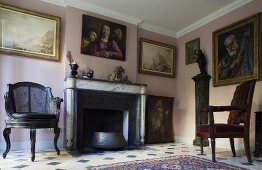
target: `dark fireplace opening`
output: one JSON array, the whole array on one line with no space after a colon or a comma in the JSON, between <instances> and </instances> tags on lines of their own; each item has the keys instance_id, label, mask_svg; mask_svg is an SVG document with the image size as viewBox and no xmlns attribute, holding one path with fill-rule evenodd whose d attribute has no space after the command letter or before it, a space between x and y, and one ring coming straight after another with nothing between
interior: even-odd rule
<instances>
[{"instance_id":1,"label":"dark fireplace opening","mask_svg":"<svg viewBox=\"0 0 262 170\"><path fill-rule=\"evenodd\" d=\"M92 136L94 135L94 132L101 131L121 131L127 144L127 148L136 148L140 146L140 129L141 125L140 112L140 97L137 95L131 94L115 93L96 91L79 90L77 99L78 103L77 108L78 113L76 119L77 128L75 128L75 136L74 141L77 145L76 144L76 149L81 152L86 151L92 151L93 147L90 146Z\"/></svg>"},{"instance_id":2,"label":"dark fireplace opening","mask_svg":"<svg viewBox=\"0 0 262 170\"><path fill-rule=\"evenodd\" d=\"M96 109L84 109L83 120L83 142L85 146L90 146L90 142L95 132L119 132L123 133L123 116L124 118L123 113L125 112L118 110L108 110L102 109L104 110Z\"/></svg>"}]
</instances>

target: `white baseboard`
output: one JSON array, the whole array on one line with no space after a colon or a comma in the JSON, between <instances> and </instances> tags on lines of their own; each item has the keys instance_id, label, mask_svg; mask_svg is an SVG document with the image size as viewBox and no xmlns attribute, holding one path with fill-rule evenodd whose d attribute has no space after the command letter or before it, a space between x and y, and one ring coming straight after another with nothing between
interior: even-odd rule
<instances>
[{"instance_id":1,"label":"white baseboard","mask_svg":"<svg viewBox=\"0 0 262 170\"><path fill-rule=\"evenodd\" d=\"M216 139L216 147L219 148L231 149L229 139L225 138L226 139L218 139L220 138ZM189 144L193 144L193 140L196 138L189 137L177 136L173 137L175 138L175 142L181 142ZM235 141L235 149L237 150L244 151L244 144L242 143L236 143ZM251 152L256 148L254 146L250 146ZM210 140L209 138L209 142L210 144Z\"/></svg>"},{"instance_id":2,"label":"white baseboard","mask_svg":"<svg viewBox=\"0 0 262 170\"><path fill-rule=\"evenodd\" d=\"M9 150L30 150L30 140L26 141L18 142L12 142L11 140L11 149ZM37 152L37 150L48 149L54 149L54 145L53 140L49 140L51 141L36 141L35 148ZM6 145L5 141L1 141L3 142L0 142L0 150L5 150L6 146ZM63 142L62 140L58 140L57 144L59 149L61 148L62 150L63 146Z\"/></svg>"}]
</instances>

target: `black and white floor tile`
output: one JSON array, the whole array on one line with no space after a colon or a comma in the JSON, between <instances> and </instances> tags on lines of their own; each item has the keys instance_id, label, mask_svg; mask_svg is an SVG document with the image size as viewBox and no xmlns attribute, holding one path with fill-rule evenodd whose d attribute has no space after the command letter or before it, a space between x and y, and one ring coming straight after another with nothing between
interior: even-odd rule
<instances>
[{"instance_id":1,"label":"black and white floor tile","mask_svg":"<svg viewBox=\"0 0 262 170\"><path fill-rule=\"evenodd\" d=\"M146 159L155 158L165 157L173 155L192 155L209 159L211 159L211 153L210 148L206 147L204 149L205 155L199 155L200 151L199 147L187 144L181 143L170 143L166 144L162 144L148 145L140 149L134 150L110 151L100 151L96 153L90 153L82 154L69 152L62 150L59 157L54 150L49 151L43 150L38 150L36 153L35 161L31 163L31 157L30 150L19 150L15 151L11 150L8 154L6 159L0 158L0 170L73 170L77 167L77 170L87 169L88 166L92 166L106 164ZM216 152L217 161L235 165L253 170L262 170L262 157L258 158L252 157L253 161L253 165L246 165L240 164L247 161L245 156L243 152L237 151L237 157L233 157L230 150L221 149L217 149Z\"/></svg>"}]
</instances>

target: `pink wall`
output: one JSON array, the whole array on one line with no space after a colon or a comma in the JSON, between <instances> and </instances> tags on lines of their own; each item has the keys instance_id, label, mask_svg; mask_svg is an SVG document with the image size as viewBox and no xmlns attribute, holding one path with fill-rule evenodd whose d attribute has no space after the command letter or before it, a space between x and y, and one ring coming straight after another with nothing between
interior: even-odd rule
<instances>
[{"instance_id":1,"label":"pink wall","mask_svg":"<svg viewBox=\"0 0 262 170\"><path fill-rule=\"evenodd\" d=\"M29 9L61 17L62 21L61 30L61 58L59 62L55 62L46 60L42 60L25 57L17 56L12 55L0 54L0 114L0 129L1 134L5 126L4 122L5 118L5 113L3 96L6 92L8 83L14 83L20 81L31 81L35 82L51 87L54 96L63 97L63 90L64 68L64 52L65 16L65 8L48 4L43 2L32 0L0 0L2 2ZM10 137L12 141L29 141L30 134L28 130L24 130L16 129L18 130L13 130ZM37 130L37 140L49 140L53 139L53 131L51 134L46 130ZM2 135L0 135L0 143L4 140ZM63 121L60 121L60 126L63 126ZM63 120L63 115L60 119ZM62 134L59 139L62 139Z\"/></svg>"},{"instance_id":2,"label":"pink wall","mask_svg":"<svg viewBox=\"0 0 262 170\"><path fill-rule=\"evenodd\" d=\"M262 11L262 1L256 0L249 4L238 9L220 18L213 21L177 39L178 57L179 57L177 67L177 75L174 87L175 95L174 124L175 132L175 136L184 137L194 137L194 117L195 108L194 101L194 96L195 92L194 87L194 83L192 77L199 73L199 69L196 63L188 65L185 65L185 43L193 39L200 37L200 46L207 58L208 64L208 73L212 76L212 32L218 29L231 24L232 23ZM210 105L226 105L230 104L236 85L217 87L212 87L212 77L210 83ZM252 112L262 109L262 105L261 101L262 97L262 82L260 81L256 83L256 88L254 94ZM254 146L254 137L255 125L254 114L252 114L251 123L251 131L250 135L251 141L251 145ZM226 121L228 114L221 114L217 115L218 121ZM229 143L227 139L221 140L221 142ZM242 140L239 141L242 143Z\"/></svg>"},{"instance_id":3,"label":"pink wall","mask_svg":"<svg viewBox=\"0 0 262 170\"><path fill-rule=\"evenodd\" d=\"M52 87L54 96L63 97L63 78L70 73L68 62L65 58L67 50L71 50L72 55L80 66L80 70L85 67L91 67L95 72L95 78L102 79L106 79L108 74L111 73L116 66L121 65L124 67L129 78L133 82L143 83L148 84L148 94L175 97L173 116L174 127L176 139L187 142L191 142L194 137L195 111L194 81L190 79L200 72L196 64L185 65L185 43L195 38L200 37L201 48L208 59L208 72L211 76L212 64L212 32L218 29L262 10L262 1L256 0L249 4L198 29L188 34L177 39L139 29L134 25L96 14L70 7L60 7L42 2L38 0L0 0L0 1L22 7L62 17L61 54L61 60L57 62L48 61L10 55L0 54L0 96L3 96L6 91L6 84L21 81L34 81ZM82 22L82 14L86 14L128 26L127 27L127 39L126 50L127 56L125 62L121 61L101 58L92 56L84 55L80 53L80 45ZM138 73L138 41L140 37L146 38L177 46L176 73L176 79ZM235 88L235 85L212 88L212 79L210 82L210 104L229 104ZM258 110L262 110L262 105L260 104L262 93L261 87L262 83L258 82L256 87L252 112ZM24 130L14 130L11 135L11 141L28 141L29 137L29 132ZM5 114L3 98L0 98L0 132L4 127L4 122ZM37 140L51 140L54 136L45 130L44 130L37 133ZM252 115L251 130L251 143L254 147L254 115ZM219 120L225 120L227 116L219 116ZM60 125L63 128L63 118L61 118ZM3 138L0 134L0 143L3 142ZM60 140L64 137L61 133Z\"/></svg>"},{"instance_id":4,"label":"pink wall","mask_svg":"<svg viewBox=\"0 0 262 170\"><path fill-rule=\"evenodd\" d=\"M106 17L100 16L96 14L90 13L71 7L65 7L67 8L52 5L40 1L32 0L14 0L10 1L6 0L0 0L2 2L21 7L45 13L62 17L61 52L61 60L57 62L36 59L24 57L0 54L0 77L1 81L0 86L0 96L4 95L7 89L5 84L21 81L33 81L51 87L53 92L54 96L58 96L63 98L64 78L70 74L70 71L66 57L66 52L70 49L74 59L80 66L79 71L85 67L91 67L95 72L94 77L100 79L106 79L108 75L112 72L115 67L120 65L124 67L126 75L128 75L129 80L133 82L137 82L137 27L134 25L119 21ZM82 14L86 14L121 24L126 25L127 29L126 56L126 61L121 61L85 55L80 53L80 47L82 24ZM29 132L25 130L16 129L18 130L13 130L10 136L12 141L21 142L29 140ZM37 133L37 141L53 140L53 133L51 133L46 130L39 130ZM3 97L0 100L0 131L2 132L5 126L4 122L5 116L4 102ZM63 103L62 105L62 111L60 121L60 127L63 128ZM0 135L0 144L5 142L1 134ZM59 141L63 139L63 131L60 135ZM4 146L0 146L0 148L4 148Z\"/></svg>"},{"instance_id":5,"label":"pink wall","mask_svg":"<svg viewBox=\"0 0 262 170\"><path fill-rule=\"evenodd\" d=\"M137 27L133 25L110 18L101 16L96 14L87 12L71 7L66 7L66 32L65 36L66 46L66 51L71 50L72 55L74 59L80 66L79 71L86 67L91 67L94 71L94 78L101 79L106 79L109 74L113 72L113 69L117 66L121 65L125 69L125 73L128 77L130 81L135 82L137 81L137 73L136 69L137 59L136 55L137 47L136 43L137 31ZM120 24L124 25L127 27L126 50L127 48L126 55L126 61L115 60L111 59L107 59L99 57L86 55L80 53L81 42L82 26L82 15L84 14L92 16L103 19ZM68 62L66 60L66 75L69 75L70 70L68 65L67 67Z\"/></svg>"},{"instance_id":6,"label":"pink wall","mask_svg":"<svg viewBox=\"0 0 262 170\"><path fill-rule=\"evenodd\" d=\"M175 80L177 79L172 78L157 76L145 74L142 74L138 73L138 81L139 83L143 83L148 85L147 90L148 94L154 95L165 96L174 97L175 95L175 91L173 90L175 85ZM177 46L176 39L171 37L163 36L165 35L158 34L148 31L141 29L139 29L138 36L138 44L140 38L145 38L159 42L161 42L167 44L174 45L172 46ZM179 56L177 56L176 60L176 64L179 58ZM137 55L139 55L139 50L138 53ZM176 75L177 77L177 72Z\"/></svg>"}]
</instances>

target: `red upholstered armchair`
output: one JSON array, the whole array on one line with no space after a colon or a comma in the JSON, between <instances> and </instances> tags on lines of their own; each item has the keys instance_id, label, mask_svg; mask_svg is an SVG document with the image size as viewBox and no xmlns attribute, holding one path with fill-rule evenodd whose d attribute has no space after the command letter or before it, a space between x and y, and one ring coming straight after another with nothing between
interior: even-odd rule
<instances>
[{"instance_id":1,"label":"red upholstered armchair","mask_svg":"<svg viewBox=\"0 0 262 170\"><path fill-rule=\"evenodd\" d=\"M249 165L252 163L250 149L249 135L250 123L250 118L251 108L256 80L250 80L252 81L245 82L237 86L230 106L210 106L207 108L202 109L202 111L207 113L209 117L209 124L201 124L196 126L196 136L200 137L201 149L201 154L203 154L203 138L211 138L212 157L212 161L216 163L215 154L215 138L229 138L232 152L234 157L236 156L234 144L234 138L243 138L244 142L245 151ZM230 111L227 123L215 123L214 116L213 112L223 112L226 111Z\"/></svg>"}]
</instances>

